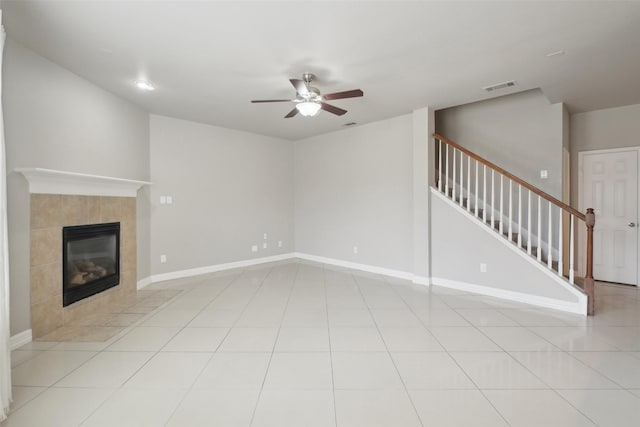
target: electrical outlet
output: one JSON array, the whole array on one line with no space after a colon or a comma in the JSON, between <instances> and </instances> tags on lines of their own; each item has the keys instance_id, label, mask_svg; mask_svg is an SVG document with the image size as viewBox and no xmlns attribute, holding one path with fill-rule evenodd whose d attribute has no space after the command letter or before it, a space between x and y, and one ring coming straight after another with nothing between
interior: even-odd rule
<instances>
[{"instance_id":1,"label":"electrical outlet","mask_svg":"<svg viewBox=\"0 0 640 427\"><path fill-rule=\"evenodd\" d=\"M480 263L480 272L485 273L487 272L487 264L485 263Z\"/></svg>"},{"instance_id":2,"label":"electrical outlet","mask_svg":"<svg viewBox=\"0 0 640 427\"><path fill-rule=\"evenodd\" d=\"M279 249L280 248L283 246L283 242L282 241L278 241L277 246L278 244Z\"/></svg>"},{"instance_id":3,"label":"electrical outlet","mask_svg":"<svg viewBox=\"0 0 640 427\"><path fill-rule=\"evenodd\" d=\"M160 256L160 262L162 263L166 263L167 261L167 256L163 254L161 255Z\"/></svg>"},{"instance_id":4,"label":"electrical outlet","mask_svg":"<svg viewBox=\"0 0 640 427\"><path fill-rule=\"evenodd\" d=\"M166 203L169 204L173 204L173 200L172 196L166 196Z\"/></svg>"},{"instance_id":5,"label":"electrical outlet","mask_svg":"<svg viewBox=\"0 0 640 427\"><path fill-rule=\"evenodd\" d=\"M548 179L548 170L541 170L540 173L540 178L543 179Z\"/></svg>"},{"instance_id":6,"label":"electrical outlet","mask_svg":"<svg viewBox=\"0 0 640 427\"><path fill-rule=\"evenodd\" d=\"M258 250L258 245L252 245L251 250L253 252L257 252Z\"/></svg>"},{"instance_id":7,"label":"electrical outlet","mask_svg":"<svg viewBox=\"0 0 640 427\"><path fill-rule=\"evenodd\" d=\"M160 196L160 203L161 205L166 204L167 200L166 202L166 196Z\"/></svg>"},{"instance_id":8,"label":"electrical outlet","mask_svg":"<svg viewBox=\"0 0 640 427\"><path fill-rule=\"evenodd\" d=\"M264 242L262 245L263 249L267 249L267 242Z\"/></svg>"},{"instance_id":9,"label":"electrical outlet","mask_svg":"<svg viewBox=\"0 0 640 427\"><path fill-rule=\"evenodd\" d=\"M359 249L358 246L353 246L353 252L354 254L358 254L359 253Z\"/></svg>"}]
</instances>

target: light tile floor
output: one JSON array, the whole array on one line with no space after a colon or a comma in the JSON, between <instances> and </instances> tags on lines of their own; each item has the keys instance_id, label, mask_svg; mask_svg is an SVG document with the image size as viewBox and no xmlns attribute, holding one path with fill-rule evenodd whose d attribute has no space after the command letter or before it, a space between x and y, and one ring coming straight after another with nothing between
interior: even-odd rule
<instances>
[{"instance_id":1,"label":"light tile floor","mask_svg":"<svg viewBox=\"0 0 640 427\"><path fill-rule=\"evenodd\" d=\"M640 292L635 288L598 283L597 316L586 318L436 287L430 288L376 275L304 262L285 262L154 284L149 290L182 291L107 342L33 342L13 352L14 403L11 416L2 426L56 427L266 426L281 427L400 427L479 426L546 427L587 426L616 427L640 425Z\"/></svg>"}]
</instances>

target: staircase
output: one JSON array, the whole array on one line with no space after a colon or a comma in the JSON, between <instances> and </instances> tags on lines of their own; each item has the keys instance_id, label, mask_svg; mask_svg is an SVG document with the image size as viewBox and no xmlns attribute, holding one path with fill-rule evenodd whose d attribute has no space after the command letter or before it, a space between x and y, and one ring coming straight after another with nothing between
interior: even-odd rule
<instances>
[{"instance_id":1,"label":"staircase","mask_svg":"<svg viewBox=\"0 0 640 427\"><path fill-rule=\"evenodd\" d=\"M595 224L595 215L592 208L582 213L494 164L439 134L435 134L436 150L436 185L439 192L500 235L508 242L521 250L523 255L531 258L570 284L578 286L588 295L587 314L594 315L594 283L592 271L593 257L593 228ZM585 259L584 275L577 274L575 262L578 257ZM584 241L583 245L579 248L576 240Z\"/></svg>"}]
</instances>

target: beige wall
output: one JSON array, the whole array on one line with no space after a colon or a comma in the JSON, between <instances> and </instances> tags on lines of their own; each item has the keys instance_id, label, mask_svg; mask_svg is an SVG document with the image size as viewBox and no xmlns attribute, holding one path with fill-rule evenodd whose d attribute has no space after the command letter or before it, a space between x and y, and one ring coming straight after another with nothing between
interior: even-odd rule
<instances>
[{"instance_id":1,"label":"beige wall","mask_svg":"<svg viewBox=\"0 0 640 427\"><path fill-rule=\"evenodd\" d=\"M406 115L302 140L295 142L294 174L295 186L295 223L296 251L308 254L409 272L414 270L413 250L414 208L413 190L414 185L413 115ZM422 195L426 196L426 177L422 175ZM358 246L359 253L354 255L353 246Z\"/></svg>"},{"instance_id":2,"label":"beige wall","mask_svg":"<svg viewBox=\"0 0 640 427\"><path fill-rule=\"evenodd\" d=\"M544 95L538 90L534 90L436 111L436 131L446 137L494 163L557 198L562 198L563 167L562 162L563 128L566 117L565 110L562 104L550 104ZM540 172L543 168L548 171L548 179L540 179Z\"/></svg>"},{"instance_id":3,"label":"beige wall","mask_svg":"<svg viewBox=\"0 0 640 427\"><path fill-rule=\"evenodd\" d=\"M161 116L151 115L151 179L154 183L151 190L151 262L153 275L293 252L293 179L292 175L293 143L289 141ZM160 196L172 196L173 205L159 204ZM166 255L167 263L160 263L160 255ZM258 252L251 252L251 245L258 245ZM277 241L282 241L282 247L277 246ZM266 242L267 248L261 246Z\"/></svg>"},{"instance_id":4,"label":"beige wall","mask_svg":"<svg viewBox=\"0 0 640 427\"><path fill-rule=\"evenodd\" d=\"M4 51L2 104L4 112L7 166L9 245L11 284L11 333L15 334L30 329L29 264L29 220L30 201L26 179L12 171L17 167L37 167L149 181L149 114L8 39ZM143 243L140 247L138 271L142 278L148 274L148 245ZM138 230L138 241L149 241L149 227L143 221ZM138 214L145 215L148 211L145 198L138 198Z\"/></svg>"}]
</instances>

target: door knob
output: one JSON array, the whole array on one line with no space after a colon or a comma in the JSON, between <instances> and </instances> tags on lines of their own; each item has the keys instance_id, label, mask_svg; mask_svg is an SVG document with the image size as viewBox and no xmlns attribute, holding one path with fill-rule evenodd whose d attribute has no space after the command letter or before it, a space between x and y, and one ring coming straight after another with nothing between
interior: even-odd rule
<instances>
[{"instance_id":1,"label":"door knob","mask_svg":"<svg viewBox=\"0 0 640 427\"><path fill-rule=\"evenodd\" d=\"M636 223L632 222L631 222L627 225L632 228L635 227L636 227Z\"/></svg>"}]
</instances>

